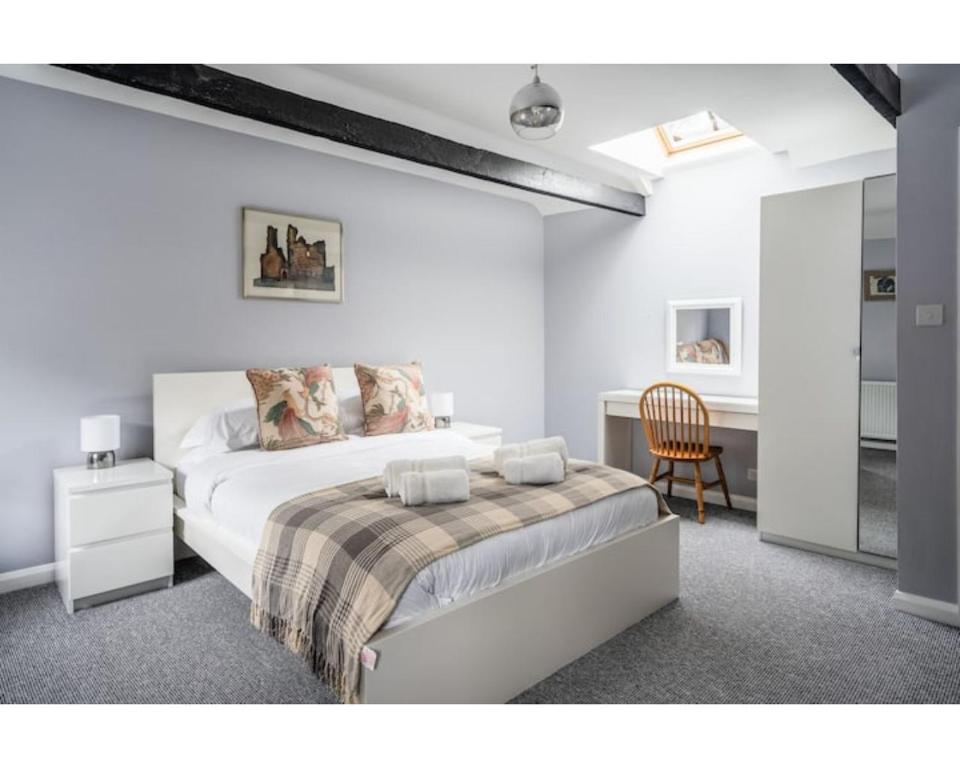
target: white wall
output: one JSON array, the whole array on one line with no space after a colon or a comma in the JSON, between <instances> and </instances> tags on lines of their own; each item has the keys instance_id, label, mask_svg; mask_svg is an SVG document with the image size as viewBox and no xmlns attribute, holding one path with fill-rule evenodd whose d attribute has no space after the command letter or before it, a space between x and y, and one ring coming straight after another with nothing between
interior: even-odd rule
<instances>
[{"instance_id":1,"label":"white wall","mask_svg":"<svg viewBox=\"0 0 960 768\"><path fill-rule=\"evenodd\" d=\"M657 183L655 195L648 199L647 217L637 220L602 211L575 212L547 217L545 226L546 430L566 435L575 455L594 457L596 450L596 395L604 389L643 386L666 377L664 344L667 300L737 296L743 297L743 368L740 376L669 375L673 378L708 393L751 395L757 394L760 198L765 195L895 172L895 152L880 152L805 169L792 169L787 157L761 152L676 173ZM730 431L720 437L735 471L727 472L736 493L755 495L755 484L746 480L746 468L755 465L755 437Z\"/></svg>"},{"instance_id":2,"label":"white wall","mask_svg":"<svg viewBox=\"0 0 960 768\"><path fill-rule=\"evenodd\" d=\"M0 78L0 262L5 268L0 293L0 573L52 560L52 467L81 462L78 419L88 413L116 412L123 416L122 458L147 455L152 451L151 375L156 372L236 369L259 366L423 360L427 387L456 392L457 418L504 426L507 440L528 439L543 433L543 295L542 218L526 203L139 110ZM344 304L337 305L241 297L241 208L245 206L335 218L344 226Z\"/></svg>"}]
</instances>

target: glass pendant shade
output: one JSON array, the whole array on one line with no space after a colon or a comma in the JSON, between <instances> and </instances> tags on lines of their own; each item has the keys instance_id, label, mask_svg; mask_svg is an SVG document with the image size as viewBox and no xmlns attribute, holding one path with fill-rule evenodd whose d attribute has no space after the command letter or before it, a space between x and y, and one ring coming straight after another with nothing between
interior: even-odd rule
<instances>
[{"instance_id":1,"label":"glass pendant shade","mask_svg":"<svg viewBox=\"0 0 960 768\"><path fill-rule=\"evenodd\" d=\"M535 74L533 82L520 89L512 99L510 107L510 121L514 131L522 138L532 140L546 139L556 134L562 125L564 114L561 97L554 88L540 80L537 68L534 67Z\"/></svg>"}]
</instances>

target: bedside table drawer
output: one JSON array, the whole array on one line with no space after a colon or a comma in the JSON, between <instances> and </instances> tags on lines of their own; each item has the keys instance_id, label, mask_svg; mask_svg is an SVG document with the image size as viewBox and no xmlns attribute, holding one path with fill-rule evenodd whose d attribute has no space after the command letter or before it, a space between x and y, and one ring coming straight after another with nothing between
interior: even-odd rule
<instances>
[{"instance_id":1,"label":"bedside table drawer","mask_svg":"<svg viewBox=\"0 0 960 768\"><path fill-rule=\"evenodd\" d=\"M95 545L71 551L70 558L71 580L71 596L73 600L170 575L173 571L173 532L162 531L119 541Z\"/></svg>"},{"instance_id":2,"label":"bedside table drawer","mask_svg":"<svg viewBox=\"0 0 960 768\"><path fill-rule=\"evenodd\" d=\"M70 519L70 537L69 546L73 547L160 529L172 529L173 516L172 489L169 483L70 495L69 499Z\"/></svg>"}]
</instances>

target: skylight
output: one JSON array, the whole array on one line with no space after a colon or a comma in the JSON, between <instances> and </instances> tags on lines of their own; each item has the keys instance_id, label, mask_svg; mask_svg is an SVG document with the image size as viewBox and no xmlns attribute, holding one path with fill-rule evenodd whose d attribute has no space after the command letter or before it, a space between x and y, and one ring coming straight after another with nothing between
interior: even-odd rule
<instances>
[{"instance_id":1,"label":"skylight","mask_svg":"<svg viewBox=\"0 0 960 768\"><path fill-rule=\"evenodd\" d=\"M633 133L592 146L591 149L637 168L649 178L659 178L671 169L696 165L721 157L749 150L757 147L756 143L739 130L725 121L711 110L706 109L689 116L670 121Z\"/></svg>"},{"instance_id":2,"label":"skylight","mask_svg":"<svg viewBox=\"0 0 960 768\"><path fill-rule=\"evenodd\" d=\"M657 133L668 155L693 149L726 140L743 136L741 132L719 117L712 110L703 110L692 115L656 126Z\"/></svg>"}]
</instances>

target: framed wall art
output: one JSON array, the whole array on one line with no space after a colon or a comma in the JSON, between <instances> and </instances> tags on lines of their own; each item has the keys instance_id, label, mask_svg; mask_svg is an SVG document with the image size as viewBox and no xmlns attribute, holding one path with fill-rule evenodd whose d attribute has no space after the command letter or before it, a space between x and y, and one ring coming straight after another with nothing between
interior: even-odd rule
<instances>
[{"instance_id":1,"label":"framed wall art","mask_svg":"<svg viewBox=\"0 0 960 768\"><path fill-rule=\"evenodd\" d=\"M864 274L864 301L896 300L896 276L894 270L865 270Z\"/></svg>"},{"instance_id":2,"label":"framed wall art","mask_svg":"<svg viewBox=\"0 0 960 768\"><path fill-rule=\"evenodd\" d=\"M340 303L343 299L343 274L342 227L341 222L266 211L244 207L243 212L243 297L290 299L332 303Z\"/></svg>"}]
</instances>

